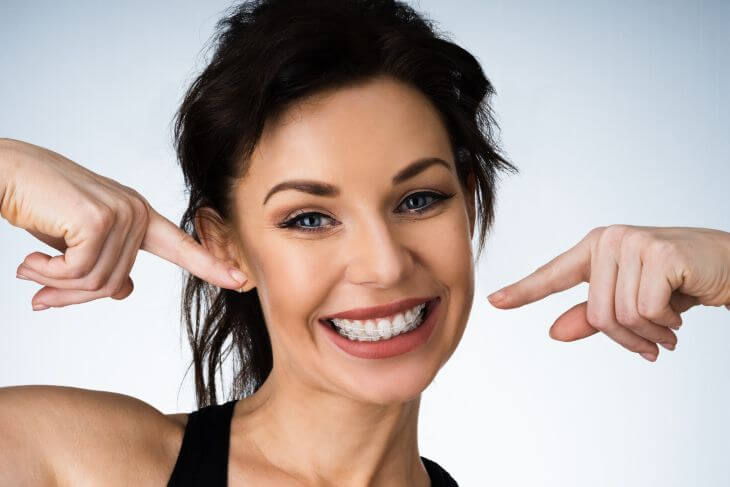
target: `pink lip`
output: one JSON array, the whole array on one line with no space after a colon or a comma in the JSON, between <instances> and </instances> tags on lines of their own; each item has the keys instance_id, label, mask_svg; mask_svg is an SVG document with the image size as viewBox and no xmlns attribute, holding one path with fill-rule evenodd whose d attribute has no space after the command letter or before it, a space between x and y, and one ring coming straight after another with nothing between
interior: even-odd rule
<instances>
[{"instance_id":1,"label":"pink lip","mask_svg":"<svg viewBox=\"0 0 730 487\"><path fill-rule=\"evenodd\" d=\"M360 358L369 359L382 359L401 355L416 349L428 342L439 320L441 313L439 304L442 299L438 299L432 304L425 321L416 329L396 336L390 339L371 342L365 341L353 341L341 335L325 320L319 320L322 324L324 333L331 342L347 354Z\"/></svg>"},{"instance_id":2,"label":"pink lip","mask_svg":"<svg viewBox=\"0 0 730 487\"><path fill-rule=\"evenodd\" d=\"M322 318L322 320L326 320L334 318L341 319L364 320L390 316L412 308L419 304L429 301L436 298L436 296L429 297L411 298L384 305L364 308L351 309L343 312Z\"/></svg>"}]
</instances>

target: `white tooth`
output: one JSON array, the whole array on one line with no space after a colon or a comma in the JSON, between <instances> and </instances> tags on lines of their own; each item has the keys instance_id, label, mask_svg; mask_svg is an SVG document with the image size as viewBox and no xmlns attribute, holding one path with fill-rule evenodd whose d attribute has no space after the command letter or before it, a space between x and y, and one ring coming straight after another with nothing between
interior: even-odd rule
<instances>
[{"instance_id":1,"label":"white tooth","mask_svg":"<svg viewBox=\"0 0 730 487\"><path fill-rule=\"evenodd\" d=\"M379 332L381 337L385 339L389 339L392 335L392 331L390 323L388 320L383 319L378 321L377 326Z\"/></svg>"},{"instance_id":2,"label":"white tooth","mask_svg":"<svg viewBox=\"0 0 730 487\"><path fill-rule=\"evenodd\" d=\"M393 334L398 334L402 332L405 328L406 326L406 321L404 315L400 312L399 315L398 313L393 321L392 326Z\"/></svg>"},{"instance_id":3,"label":"white tooth","mask_svg":"<svg viewBox=\"0 0 730 487\"><path fill-rule=\"evenodd\" d=\"M399 313L394 316L392 321L386 318L365 321L344 319L337 319L333 320L336 325L340 334L352 340L365 341L377 341L390 338L399 334L408 332L416 328L421 322L420 317L425 306L425 302L403 313Z\"/></svg>"},{"instance_id":4,"label":"white tooth","mask_svg":"<svg viewBox=\"0 0 730 487\"><path fill-rule=\"evenodd\" d=\"M413 311L410 309L405 312L405 321L410 323L413 319Z\"/></svg>"},{"instance_id":5,"label":"white tooth","mask_svg":"<svg viewBox=\"0 0 730 487\"><path fill-rule=\"evenodd\" d=\"M364 331L366 335L372 338L373 337L377 338L377 333L375 323L371 320L367 320L364 324Z\"/></svg>"},{"instance_id":6,"label":"white tooth","mask_svg":"<svg viewBox=\"0 0 730 487\"><path fill-rule=\"evenodd\" d=\"M358 336L362 336L364 333L364 327L362 323L358 322L351 322L350 327L350 328L354 334Z\"/></svg>"}]
</instances>

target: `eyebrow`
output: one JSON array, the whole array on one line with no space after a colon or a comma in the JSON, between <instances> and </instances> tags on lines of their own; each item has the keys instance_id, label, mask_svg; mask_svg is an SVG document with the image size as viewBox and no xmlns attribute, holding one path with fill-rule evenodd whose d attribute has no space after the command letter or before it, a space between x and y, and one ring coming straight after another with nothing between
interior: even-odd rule
<instances>
[{"instance_id":1,"label":"eyebrow","mask_svg":"<svg viewBox=\"0 0 730 487\"><path fill-rule=\"evenodd\" d=\"M270 197L277 192L290 189L296 190L318 196L335 197L340 194L340 189L336 186L330 184L313 180L290 180L277 184L269 191L264 199L263 204L265 205ZM394 175L392 179L392 184L396 185L414 177L433 165L440 165L452 172L451 166L443 159L436 157L425 157L414 161Z\"/></svg>"}]
</instances>

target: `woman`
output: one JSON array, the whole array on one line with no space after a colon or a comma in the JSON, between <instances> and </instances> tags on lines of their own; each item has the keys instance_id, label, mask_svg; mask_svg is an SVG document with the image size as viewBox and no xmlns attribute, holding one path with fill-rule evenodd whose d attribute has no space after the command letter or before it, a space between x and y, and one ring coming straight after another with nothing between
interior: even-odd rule
<instances>
[{"instance_id":1,"label":"woman","mask_svg":"<svg viewBox=\"0 0 730 487\"><path fill-rule=\"evenodd\" d=\"M492 221L496 170L515 168L500 155L490 135L493 125L487 102L492 88L475 59L461 48L436 36L428 24L406 5L382 1L280 1L245 3L221 22L215 57L189 90L176 119L176 146L191 198L179 229L156 212L139 193L45 149L11 139L0 143L1 216L65 253L57 258L33 252L18 269L18 276L46 286L33 299L33 305L59 307L105 297L125 299L134 289L129 274L140 247L190 271L183 300L194 354L199 413L166 415L128 396L66 388L17 387L0 390L0 485L456 485L443 468L419 455L416 435L420 395L459 344L473 299L474 261L470 244L479 220L481 249ZM730 235L719 230L617 226L595 228L579 244L507 289L497 307L512 308L585 281L591 283L589 300L565 314L550 331L554 338L571 341L601 330L626 348L655 361L659 343L673 349L681 312L696 304L730 305ZM214 375L229 344L239 366L234 382L235 400L219 404Z\"/></svg>"}]
</instances>

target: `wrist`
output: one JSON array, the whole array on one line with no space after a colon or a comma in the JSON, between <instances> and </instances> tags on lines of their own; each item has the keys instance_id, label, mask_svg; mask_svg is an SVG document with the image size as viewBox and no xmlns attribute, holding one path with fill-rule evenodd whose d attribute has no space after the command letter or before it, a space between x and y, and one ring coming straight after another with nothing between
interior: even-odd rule
<instances>
[{"instance_id":1,"label":"wrist","mask_svg":"<svg viewBox=\"0 0 730 487\"><path fill-rule=\"evenodd\" d=\"M9 146L11 142L10 139L0 138L0 208L2 208L2 204L4 199L6 184L8 178L9 156L10 151Z\"/></svg>"},{"instance_id":2,"label":"wrist","mask_svg":"<svg viewBox=\"0 0 730 487\"><path fill-rule=\"evenodd\" d=\"M15 168L18 164L17 147L19 141L12 139L0 137L0 216L2 216L2 211L4 207L4 201L6 193L6 190L13 176Z\"/></svg>"}]
</instances>

